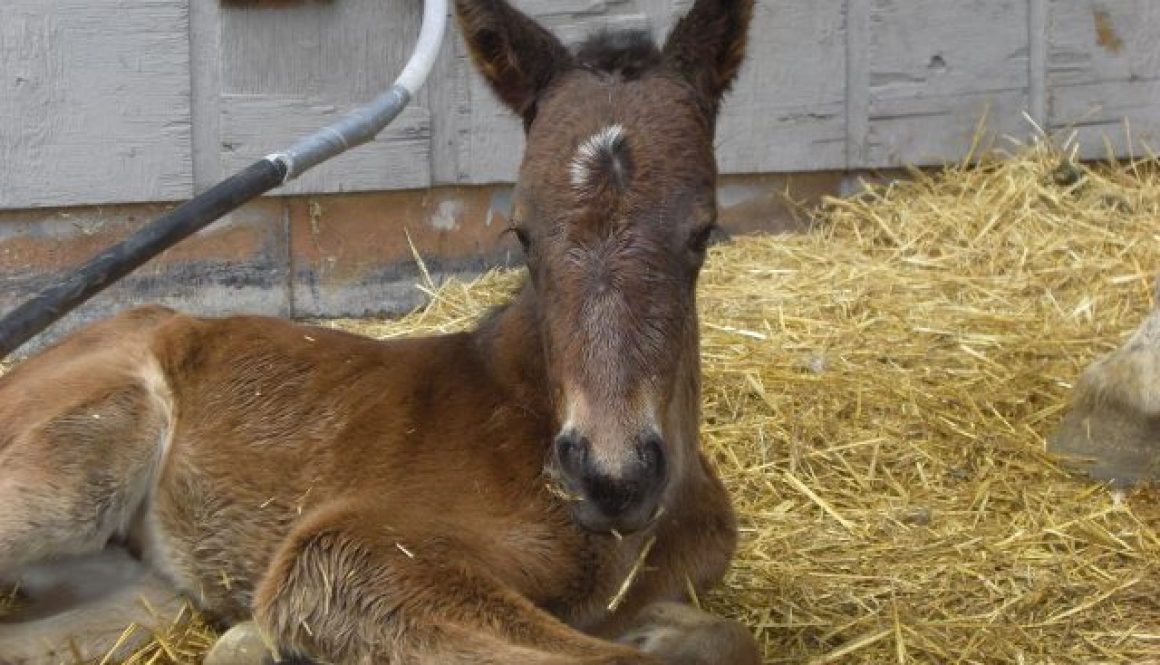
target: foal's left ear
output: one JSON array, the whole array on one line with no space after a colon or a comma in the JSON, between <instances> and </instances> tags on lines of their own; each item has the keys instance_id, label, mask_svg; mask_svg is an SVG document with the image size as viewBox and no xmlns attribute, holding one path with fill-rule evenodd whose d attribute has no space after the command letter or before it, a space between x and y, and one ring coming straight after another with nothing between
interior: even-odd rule
<instances>
[{"instance_id":1,"label":"foal's left ear","mask_svg":"<svg viewBox=\"0 0 1160 665\"><path fill-rule=\"evenodd\" d=\"M571 61L570 53L554 36L532 19L511 6L506 0L456 0L455 5L459 24L473 61L493 90L508 107L524 119L525 128L529 126L535 115L537 97L548 87L555 76L567 68Z\"/></svg>"},{"instance_id":2,"label":"foal's left ear","mask_svg":"<svg viewBox=\"0 0 1160 665\"><path fill-rule=\"evenodd\" d=\"M754 0L696 0L695 5L675 26L665 42L663 53L670 66L690 81L701 95L715 118L722 97L735 79L744 57L749 23L753 14Z\"/></svg>"}]
</instances>

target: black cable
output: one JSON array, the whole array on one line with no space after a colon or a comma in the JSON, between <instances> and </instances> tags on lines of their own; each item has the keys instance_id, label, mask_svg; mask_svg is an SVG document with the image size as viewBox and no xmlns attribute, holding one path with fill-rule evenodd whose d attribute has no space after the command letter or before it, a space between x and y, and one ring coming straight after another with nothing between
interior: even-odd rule
<instances>
[{"instance_id":1,"label":"black cable","mask_svg":"<svg viewBox=\"0 0 1160 665\"><path fill-rule=\"evenodd\" d=\"M126 239L98 255L54 285L44 290L12 311L0 321L0 359L5 357L74 308L89 299L161 252L247 202L280 185L287 172L283 163L263 159L153 221Z\"/></svg>"}]
</instances>

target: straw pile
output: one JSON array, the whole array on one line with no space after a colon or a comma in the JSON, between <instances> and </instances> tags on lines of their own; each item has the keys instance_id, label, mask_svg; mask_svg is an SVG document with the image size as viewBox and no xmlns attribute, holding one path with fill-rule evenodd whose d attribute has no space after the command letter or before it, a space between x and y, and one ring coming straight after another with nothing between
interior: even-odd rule
<instances>
[{"instance_id":1,"label":"straw pile","mask_svg":"<svg viewBox=\"0 0 1160 665\"><path fill-rule=\"evenodd\" d=\"M794 238L755 238L721 250L704 282L707 445L717 458L744 516L748 539L715 606L758 627L770 662L907 663L1160 662L1160 492L1122 497L1065 475L1044 454L1045 440L1062 415L1071 383L1094 357L1116 347L1149 309L1153 271L1160 269L1160 176L1142 165L1089 170L1072 164L1041 145L1014 159L875 188L852 200L829 202L816 233Z\"/></svg>"},{"instance_id":2,"label":"straw pile","mask_svg":"<svg viewBox=\"0 0 1160 665\"><path fill-rule=\"evenodd\" d=\"M1024 663L1160 662L1160 491L1144 489L1125 496L1066 474L1044 453L1045 439L1062 415L1071 383L1093 358L1117 346L1150 308L1152 271L1160 269L1160 173L1156 162L1089 168L1073 164L1058 151L1038 144L1013 157L873 187L853 199L829 201L815 216L815 231L798 236L741 238L713 249L701 282L705 407L704 443L733 493L743 529L743 544L724 586L702 603L753 626L770 663ZM431 306L399 321L336 323L378 337L461 329L514 288L519 275L496 272L472 284L450 283L434 292Z\"/></svg>"}]
</instances>

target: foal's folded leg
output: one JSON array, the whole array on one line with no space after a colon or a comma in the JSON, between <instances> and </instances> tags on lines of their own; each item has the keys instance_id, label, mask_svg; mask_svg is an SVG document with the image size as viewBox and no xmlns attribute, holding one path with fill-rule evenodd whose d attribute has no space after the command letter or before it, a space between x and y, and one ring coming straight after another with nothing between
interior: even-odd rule
<instances>
[{"instance_id":1,"label":"foal's folded leg","mask_svg":"<svg viewBox=\"0 0 1160 665\"><path fill-rule=\"evenodd\" d=\"M493 663L531 663L535 665L572 665L578 661L574 656L547 653L543 650L517 645L489 634L460 625L445 624L438 627L430 627L425 630L418 628L411 632L410 639L423 645L422 650L414 650L414 662L441 665L449 663L469 663L487 665ZM309 658L287 654L278 659L269 649L266 638L254 622L248 621L233 627L220 638L204 661L204 665L318 665ZM413 653L400 648L399 653Z\"/></svg>"},{"instance_id":2,"label":"foal's folded leg","mask_svg":"<svg viewBox=\"0 0 1160 665\"><path fill-rule=\"evenodd\" d=\"M479 665L522 663L533 665L593 664L659 665L659 661L634 649L590 637L567 626L485 572L474 569L467 555L440 535L387 529L400 523L398 511L388 514L342 503L320 511L297 528L280 549L259 588L255 604L255 620L282 655L301 655L318 661L357 665L382 662ZM442 547L421 548L414 544L438 541ZM401 545L411 542L414 552Z\"/></svg>"},{"instance_id":3,"label":"foal's folded leg","mask_svg":"<svg viewBox=\"0 0 1160 665\"><path fill-rule=\"evenodd\" d=\"M710 614L689 605L666 602L659 602L648 606L636 616L630 628L617 641L634 647L654 656L667 665L760 665L761 659L752 633L738 622Z\"/></svg>"}]
</instances>

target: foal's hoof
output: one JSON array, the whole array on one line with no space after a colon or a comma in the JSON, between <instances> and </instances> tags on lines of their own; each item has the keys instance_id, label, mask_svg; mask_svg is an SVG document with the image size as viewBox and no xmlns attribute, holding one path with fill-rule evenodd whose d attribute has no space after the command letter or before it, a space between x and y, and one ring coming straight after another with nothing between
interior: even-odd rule
<instances>
[{"instance_id":1,"label":"foal's hoof","mask_svg":"<svg viewBox=\"0 0 1160 665\"><path fill-rule=\"evenodd\" d=\"M203 665L261 665L272 662L272 655L257 627L252 621L246 621L231 628L219 638L203 661Z\"/></svg>"},{"instance_id":2,"label":"foal's hoof","mask_svg":"<svg viewBox=\"0 0 1160 665\"><path fill-rule=\"evenodd\" d=\"M654 656L667 665L760 665L761 661L755 640L749 631L738 622L709 614L688 605L673 603L657 603L648 607L640 614L632 628L617 641Z\"/></svg>"},{"instance_id":3,"label":"foal's hoof","mask_svg":"<svg viewBox=\"0 0 1160 665\"><path fill-rule=\"evenodd\" d=\"M1123 346L1090 365L1081 376L1074 389L1069 410L1057 430L1048 438L1048 451L1060 458L1065 467L1088 474L1097 480L1108 481L1116 488L1126 488L1145 483L1160 484L1160 310L1156 310L1146 319Z\"/></svg>"}]
</instances>

